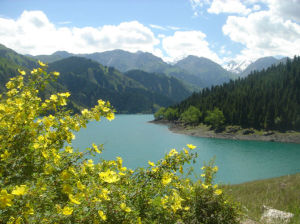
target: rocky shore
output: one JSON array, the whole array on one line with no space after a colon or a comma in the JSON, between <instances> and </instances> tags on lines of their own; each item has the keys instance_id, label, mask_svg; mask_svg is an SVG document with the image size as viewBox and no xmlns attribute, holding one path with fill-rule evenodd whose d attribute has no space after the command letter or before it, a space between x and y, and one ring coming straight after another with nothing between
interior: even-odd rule
<instances>
[{"instance_id":1,"label":"rocky shore","mask_svg":"<svg viewBox=\"0 0 300 224\"><path fill-rule=\"evenodd\" d=\"M167 125L172 132L176 133L183 134L200 137L211 138L229 139L238 140L246 140L267 141L276 142L295 143L300 144L300 132L292 131L281 132L275 131L270 131L250 129L244 129L238 126L227 126L224 130L220 132L216 132L213 130L211 130L209 126L202 124L195 126L187 126L180 123L173 123L168 121L160 120L158 121L151 121L151 123Z\"/></svg>"}]
</instances>

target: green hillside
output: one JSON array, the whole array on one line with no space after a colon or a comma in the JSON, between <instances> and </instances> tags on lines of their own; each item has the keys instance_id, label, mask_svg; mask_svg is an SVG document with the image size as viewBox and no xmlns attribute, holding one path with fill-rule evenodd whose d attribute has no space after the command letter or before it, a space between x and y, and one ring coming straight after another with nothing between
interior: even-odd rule
<instances>
[{"instance_id":1,"label":"green hillside","mask_svg":"<svg viewBox=\"0 0 300 224\"><path fill-rule=\"evenodd\" d=\"M181 115L192 106L196 107L201 112L196 123L202 122L212 124L217 122L219 127L223 125L239 125L246 128L251 127L258 129L287 130L300 130L300 57L296 57L292 60L288 60L285 64L274 65L267 69L260 72L253 72L247 78L231 81L220 86L215 86L209 89L208 88L198 93L193 95L173 108L174 112L174 116L170 116L173 120L180 119Z\"/></svg>"},{"instance_id":2,"label":"green hillside","mask_svg":"<svg viewBox=\"0 0 300 224\"><path fill-rule=\"evenodd\" d=\"M164 95L178 102L181 101L191 95L191 87L182 83L182 81L178 80L179 79L173 77L169 77L163 74L150 73L139 70L132 70L123 74L127 75L126 76L140 83L150 91L160 94Z\"/></svg>"},{"instance_id":3,"label":"green hillside","mask_svg":"<svg viewBox=\"0 0 300 224\"><path fill-rule=\"evenodd\" d=\"M57 71L61 73L57 82L50 83L45 90L41 94L42 98L49 97L50 93L71 91L70 108L77 112L83 108L89 108L95 105L98 99L109 100L118 113L152 113L162 106L169 106L182 100L190 95L192 91L186 85L174 78L168 77L164 75L159 75L147 73L148 82L143 82L143 72L136 71L134 78L129 75L125 75L112 67L103 66L97 62L90 59L79 57L68 57L72 56L66 52L57 52L51 56L55 61L49 64L49 71ZM21 55L1 45L0 50L1 55L0 60L0 92L5 91L5 84L12 76L16 75L19 68L29 71L29 69L37 66L35 59ZM137 73L142 77L136 77ZM55 60L62 57L64 59Z\"/></svg>"}]
</instances>

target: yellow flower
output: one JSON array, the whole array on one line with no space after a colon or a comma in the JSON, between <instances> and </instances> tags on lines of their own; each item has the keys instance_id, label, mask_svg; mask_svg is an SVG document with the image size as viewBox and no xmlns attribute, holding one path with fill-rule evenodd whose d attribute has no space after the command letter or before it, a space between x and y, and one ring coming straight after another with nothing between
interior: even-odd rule
<instances>
[{"instance_id":1,"label":"yellow flower","mask_svg":"<svg viewBox=\"0 0 300 224\"><path fill-rule=\"evenodd\" d=\"M51 95L50 98L50 100L54 101L55 102L56 102L58 98L57 95Z\"/></svg>"},{"instance_id":2,"label":"yellow flower","mask_svg":"<svg viewBox=\"0 0 300 224\"><path fill-rule=\"evenodd\" d=\"M8 152L8 150L5 150L3 154L1 154L1 160L5 160L9 157L11 153Z\"/></svg>"},{"instance_id":3,"label":"yellow flower","mask_svg":"<svg viewBox=\"0 0 300 224\"><path fill-rule=\"evenodd\" d=\"M120 179L120 178L116 172L115 171L111 171L109 168L106 172L101 172L99 173L99 177L105 182L109 183L113 183L119 181Z\"/></svg>"},{"instance_id":4,"label":"yellow flower","mask_svg":"<svg viewBox=\"0 0 300 224\"><path fill-rule=\"evenodd\" d=\"M123 167L119 170L122 171L126 171L127 169L127 167Z\"/></svg>"},{"instance_id":5,"label":"yellow flower","mask_svg":"<svg viewBox=\"0 0 300 224\"><path fill-rule=\"evenodd\" d=\"M92 159L89 159L87 163L86 162L86 166L93 170L94 168L94 164Z\"/></svg>"},{"instance_id":6,"label":"yellow flower","mask_svg":"<svg viewBox=\"0 0 300 224\"><path fill-rule=\"evenodd\" d=\"M157 167L153 167L152 170L154 172L156 172L160 169Z\"/></svg>"},{"instance_id":7,"label":"yellow flower","mask_svg":"<svg viewBox=\"0 0 300 224\"><path fill-rule=\"evenodd\" d=\"M165 185L169 184L172 180L172 175L168 173L164 173L161 181L163 185Z\"/></svg>"},{"instance_id":8,"label":"yellow flower","mask_svg":"<svg viewBox=\"0 0 300 224\"><path fill-rule=\"evenodd\" d=\"M168 155L168 156L172 157L171 156L178 154L179 153L175 150L177 149L171 149L171 150Z\"/></svg>"},{"instance_id":9,"label":"yellow flower","mask_svg":"<svg viewBox=\"0 0 300 224\"><path fill-rule=\"evenodd\" d=\"M7 89L11 89L15 87L13 86L15 86L13 82L10 81L6 83L6 87Z\"/></svg>"},{"instance_id":10,"label":"yellow flower","mask_svg":"<svg viewBox=\"0 0 300 224\"><path fill-rule=\"evenodd\" d=\"M205 177L205 174L201 174L201 177Z\"/></svg>"},{"instance_id":11,"label":"yellow flower","mask_svg":"<svg viewBox=\"0 0 300 224\"><path fill-rule=\"evenodd\" d=\"M35 74L39 71L37 69L33 69L31 72L31 74Z\"/></svg>"},{"instance_id":12,"label":"yellow flower","mask_svg":"<svg viewBox=\"0 0 300 224\"><path fill-rule=\"evenodd\" d=\"M3 208L8 207L6 206L10 207L12 204L12 199L15 197L11 194L7 193L7 191L3 189L2 189L0 193L0 207Z\"/></svg>"},{"instance_id":13,"label":"yellow flower","mask_svg":"<svg viewBox=\"0 0 300 224\"><path fill-rule=\"evenodd\" d=\"M221 189L217 189L214 193L217 195L218 195L222 194L222 190Z\"/></svg>"},{"instance_id":14,"label":"yellow flower","mask_svg":"<svg viewBox=\"0 0 300 224\"><path fill-rule=\"evenodd\" d=\"M60 73L55 71L56 72L51 73L55 76L57 77L61 74Z\"/></svg>"},{"instance_id":15,"label":"yellow flower","mask_svg":"<svg viewBox=\"0 0 300 224\"><path fill-rule=\"evenodd\" d=\"M105 200L110 200L109 196L107 195L111 192L105 188L103 190L102 188L102 193L98 196L101 198Z\"/></svg>"},{"instance_id":16,"label":"yellow flower","mask_svg":"<svg viewBox=\"0 0 300 224\"><path fill-rule=\"evenodd\" d=\"M68 216L72 214L73 210L73 208L66 206L65 206L62 211L62 214Z\"/></svg>"},{"instance_id":17,"label":"yellow flower","mask_svg":"<svg viewBox=\"0 0 300 224\"><path fill-rule=\"evenodd\" d=\"M71 194L68 195L71 202L78 205L81 204L78 200L79 199L77 199Z\"/></svg>"},{"instance_id":18,"label":"yellow flower","mask_svg":"<svg viewBox=\"0 0 300 224\"><path fill-rule=\"evenodd\" d=\"M179 171L182 175L183 173L183 168L180 164Z\"/></svg>"},{"instance_id":19,"label":"yellow flower","mask_svg":"<svg viewBox=\"0 0 300 224\"><path fill-rule=\"evenodd\" d=\"M104 106L105 102L104 101L100 99L99 101L98 99L98 105L100 106Z\"/></svg>"},{"instance_id":20,"label":"yellow flower","mask_svg":"<svg viewBox=\"0 0 300 224\"><path fill-rule=\"evenodd\" d=\"M142 224L141 219L141 217L138 217L138 221L137 219L138 224Z\"/></svg>"},{"instance_id":21,"label":"yellow flower","mask_svg":"<svg viewBox=\"0 0 300 224\"><path fill-rule=\"evenodd\" d=\"M12 192L13 195L15 195L19 196L27 194L27 186L25 185L19 185L21 186L16 186L15 188Z\"/></svg>"},{"instance_id":22,"label":"yellow flower","mask_svg":"<svg viewBox=\"0 0 300 224\"><path fill-rule=\"evenodd\" d=\"M151 166L155 166L155 164L153 162L149 161L148 160L148 164Z\"/></svg>"},{"instance_id":23,"label":"yellow flower","mask_svg":"<svg viewBox=\"0 0 300 224\"><path fill-rule=\"evenodd\" d=\"M202 183L202 187L205 189L208 189L209 185L203 184Z\"/></svg>"},{"instance_id":24,"label":"yellow flower","mask_svg":"<svg viewBox=\"0 0 300 224\"><path fill-rule=\"evenodd\" d=\"M197 147L191 144L187 144L187 147L192 150L193 149L195 149Z\"/></svg>"},{"instance_id":25,"label":"yellow flower","mask_svg":"<svg viewBox=\"0 0 300 224\"><path fill-rule=\"evenodd\" d=\"M82 191L87 187L84 185L79 181L77 181L77 185L78 189L80 189Z\"/></svg>"},{"instance_id":26,"label":"yellow flower","mask_svg":"<svg viewBox=\"0 0 300 224\"><path fill-rule=\"evenodd\" d=\"M38 61L38 62L41 67L45 67L47 65L45 64L39 60Z\"/></svg>"},{"instance_id":27,"label":"yellow flower","mask_svg":"<svg viewBox=\"0 0 300 224\"><path fill-rule=\"evenodd\" d=\"M66 146L65 149L66 152L71 154L72 152L73 154L73 148L70 146Z\"/></svg>"},{"instance_id":28,"label":"yellow flower","mask_svg":"<svg viewBox=\"0 0 300 224\"><path fill-rule=\"evenodd\" d=\"M184 150L185 154L189 154L189 151L188 150L184 148Z\"/></svg>"},{"instance_id":29,"label":"yellow flower","mask_svg":"<svg viewBox=\"0 0 300 224\"><path fill-rule=\"evenodd\" d=\"M218 170L218 166L215 166L215 168L214 166L212 170L215 172L219 171Z\"/></svg>"},{"instance_id":30,"label":"yellow flower","mask_svg":"<svg viewBox=\"0 0 300 224\"><path fill-rule=\"evenodd\" d=\"M26 75L26 72L22 70L18 69L18 72L22 75Z\"/></svg>"},{"instance_id":31,"label":"yellow flower","mask_svg":"<svg viewBox=\"0 0 300 224\"><path fill-rule=\"evenodd\" d=\"M99 210L98 213L102 220L105 221L107 220L107 216L105 215L103 211Z\"/></svg>"},{"instance_id":32,"label":"yellow flower","mask_svg":"<svg viewBox=\"0 0 300 224\"><path fill-rule=\"evenodd\" d=\"M70 178L71 177L70 173L66 170L62 170L64 171L60 174L60 177L62 180L66 180Z\"/></svg>"},{"instance_id":33,"label":"yellow flower","mask_svg":"<svg viewBox=\"0 0 300 224\"><path fill-rule=\"evenodd\" d=\"M101 152L98 148L98 146L93 143L92 146L95 151L96 152L100 154Z\"/></svg>"},{"instance_id":34,"label":"yellow flower","mask_svg":"<svg viewBox=\"0 0 300 224\"><path fill-rule=\"evenodd\" d=\"M110 114L106 115L106 118L110 121L114 119L115 118L114 113L108 113Z\"/></svg>"},{"instance_id":35,"label":"yellow flower","mask_svg":"<svg viewBox=\"0 0 300 224\"><path fill-rule=\"evenodd\" d=\"M117 157L117 162L116 160L118 168L119 169L123 168L122 167L123 161L121 157Z\"/></svg>"},{"instance_id":36,"label":"yellow flower","mask_svg":"<svg viewBox=\"0 0 300 224\"><path fill-rule=\"evenodd\" d=\"M125 203L121 203L120 206L121 209L126 212L131 212L131 209L128 207L127 207Z\"/></svg>"},{"instance_id":37,"label":"yellow flower","mask_svg":"<svg viewBox=\"0 0 300 224\"><path fill-rule=\"evenodd\" d=\"M203 170L207 168L204 166L200 168L202 169L200 170Z\"/></svg>"},{"instance_id":38,"label":"yellow flower","mask_svg":"<svg viewBox=\"0 0 300 224\"><path fill-rule=\"evenodd\" d=\"M86 109L82 110L81 112L83 116L88 115L89 111Z\"/></svg>"},{"instance_id":39,"label":"yellow flower","mask_svg":"<svg viewBox=\"0 0 300 224\"><path fill-rule=\"evenodd\" d=\"M22 224L23 223L23 219L20 217L18 217L15 223L16 224Z\"/></svg>"}]
</instances>

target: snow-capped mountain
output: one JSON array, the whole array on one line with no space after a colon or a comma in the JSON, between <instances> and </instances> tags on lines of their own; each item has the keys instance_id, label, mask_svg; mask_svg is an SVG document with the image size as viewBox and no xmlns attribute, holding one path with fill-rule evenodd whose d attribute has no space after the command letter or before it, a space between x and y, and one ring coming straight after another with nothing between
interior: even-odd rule
<instances>
[{"instance_id":1,"label":"snow-capped mountain","mask_svg":"<svg viewBox=\"0 0 300 224\"><path fill-rule=\"evenodd\" d=\"M249 60L246 60L238 62L232 60L230 61L224 65L223 64L223 68L227 70L228 71L238 74L244 71L253 61Z\"/></svg>"}]
</instances>

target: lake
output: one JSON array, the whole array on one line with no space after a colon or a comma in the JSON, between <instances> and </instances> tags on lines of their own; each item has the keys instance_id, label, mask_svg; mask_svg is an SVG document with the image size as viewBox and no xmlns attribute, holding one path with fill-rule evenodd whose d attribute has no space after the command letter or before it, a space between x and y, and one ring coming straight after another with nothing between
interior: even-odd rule
<instances>
[{"instance_id":1,"label":"lake","mask_svg":"<svg viewBox=\"0 0 300 224\"><path fill-rule=\"evenodd\" d=\"M198 157L195 166L195 170L199 173L204 161L208 161L215 156L215 162L219 169L216 178L216 182L229 183L234 184L254 180L275 177L300 172L300 144L279 143L275 142L247 141L216 139L196 137L173 133L169 131L167 126L149 123L147 122L153 119L153 115L116 115L116 119L110 122L104 118L99 122L90 122L85 129L81 129L76 135L73 145L81 150L87 147L90 147L92 143L100 144L104 144L104 151L100 156L105 159L114 159L118 156L123 157L125 167L134 168L147 165L148 160L155 162L163 157L170 149L175 148L179 151L188 144L192 144L197 146Z\"/></svg>"}]
</instances>

